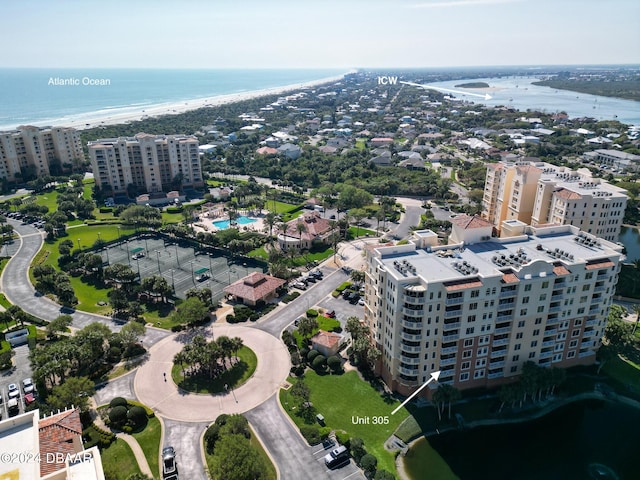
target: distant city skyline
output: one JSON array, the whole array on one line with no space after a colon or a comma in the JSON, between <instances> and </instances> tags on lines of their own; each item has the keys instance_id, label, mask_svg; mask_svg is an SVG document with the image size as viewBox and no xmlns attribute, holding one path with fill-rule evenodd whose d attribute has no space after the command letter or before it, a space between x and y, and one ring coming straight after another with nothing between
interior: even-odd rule
<instances>
[{"instance_id":1,"label":"distant city skyline","mask_svg":"<svg viewBox=\"0 0 640 480\"><path fill-rule=\"evenodd\" d=\"M207 0L161 1L141 0L134 2L115 0L106 3L72 0L49 1L43 0L22 1L7 0L0 3L0 17L5 20L0 35L3 44L9 45L0 58L0 67L95 68L402 68L527 65L640 64L640 3L635 0L614 0L604 3L598 0L350 0L305 1L277 0L267 2L256 0L211 2Z\"/></svg>"}]
</instances>

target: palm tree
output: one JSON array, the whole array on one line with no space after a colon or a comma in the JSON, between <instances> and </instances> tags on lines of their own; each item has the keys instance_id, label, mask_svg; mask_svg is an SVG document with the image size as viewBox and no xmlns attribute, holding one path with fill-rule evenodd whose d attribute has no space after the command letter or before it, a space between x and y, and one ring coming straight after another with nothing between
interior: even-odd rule
<instances>
[{"instance_id":1,"label":"palm tree","mask_svg":"<svg viewBox=\"0 0 640 480\"><path fill-rule=\"evenodd\" d=\"M231 346L233 353L234 351L234 356L237 360L239 350L244 346L243 340L239 337L233 337L231 340Z\"/></svg>"},{"instance_id":2,"label":"palm tree","mask_svg":"<svg viewBox=\"0 0 640 480\"><path fill-rule=\"evenodd\" d=\"M269 212L264 218L264 222L268 228L268 230L270 242L274 241L273 240L272 234L273 228L276 224L278 220L278 218L276 214L272 212Z\"/></svg>"},{"instance_id":3,"label":"palm tree","mask_svg":"<svg viewBox=\"0 0 640 480\"><path fill-rule=\"evenodd\" d=\"M307 231L307 228L303 221L299 221L296 225L296 230L299 236L299 251L302 252L302 234Z\"/></svg>"}]
</instances>

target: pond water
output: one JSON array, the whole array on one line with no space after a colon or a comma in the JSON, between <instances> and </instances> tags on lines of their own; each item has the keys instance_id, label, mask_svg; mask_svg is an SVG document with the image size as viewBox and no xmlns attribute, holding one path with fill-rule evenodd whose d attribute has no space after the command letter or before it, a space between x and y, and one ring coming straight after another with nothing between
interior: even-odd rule
<instances>
[{"instance_id":1,"label":"pond water","mask_svg":"<svg viewBox=\"0 0 640 480\"><path fill-rule=\"evenodd\" d=\"M640 478L640 474L635 460L637 453L636 439L640 423L640 410L620 403L590 400L577 402L554 411L539 419L525 423L474 428L470 430L449 432L418 441L405 458L405 468L413 480L449 480L450 475L430 475L429 466L423 459L432 457L434 448L460 479L471 480L629 480Z\"/></svg>"},{"instance_id":2,"label":"pond water","mask_svg":"<svg viewBox=\"0 0 640 480\"><path fill-rule=\"evenodd\" d=\"M626 250L626 262L630 263L637 259L640 259L640 233L637 228L633 227L626 227L622 226L619 241L625 246Z\"/></svg>"}]
</instances>

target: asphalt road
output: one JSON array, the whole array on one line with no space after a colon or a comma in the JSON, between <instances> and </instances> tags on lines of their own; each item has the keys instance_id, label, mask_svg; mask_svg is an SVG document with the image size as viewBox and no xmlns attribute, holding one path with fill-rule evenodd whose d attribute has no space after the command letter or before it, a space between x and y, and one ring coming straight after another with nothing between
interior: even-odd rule
<instances>
[{"instance_id":1,"label":"asphalt road","mask_svg":"<svg viewBox=\"0 0 640 480\"><path fill-rule=\"evenodd\" d=\"M96 386L96 392L94 395L94 399L97 406L108 404L114 397L122 397L126 399L136 399L133 386L135 375L135 370L129 373L103 384Z\"/></svg>"},{"instance_id":2,"label":"asphalt road","mask_svg":"<svg viewBox=\"0 0 640 480\"><path fill-rule=\"evenodd\" d=\"M33 258L42 246L44 233L30 225L24 225L17 221L8 219L9 223L13 225L15 230L20 236L19 242L20 246L17 252L7 264L0 278L0 288L5 294L8 300L13 304L19 305L25 311L35 316L50 321L62 314L70 314L73 318L73 327L82 328L92 323L97 322L105 324L113 331L119 331L121 324L106 317L63 307L36 292L29 279L28 275L29 267ZM148 347L171 333L157 329L147 329L143 342Z\"/></svg>"},{"instance_id":3,"label":"asphalt road","mask_svg":"<svg viewBox=\"0 0 640 480\"><path fill-rule=\"evenodd\" d=\"M180 479L199 480L206 480L209 478L201 454L202 436L210 423L206 422L191 423L175 421L168 419L162 419L164 427L164 434L160 450L167 446L173 446L176 453L176 464Z\"/></svg>"}]
</instances>

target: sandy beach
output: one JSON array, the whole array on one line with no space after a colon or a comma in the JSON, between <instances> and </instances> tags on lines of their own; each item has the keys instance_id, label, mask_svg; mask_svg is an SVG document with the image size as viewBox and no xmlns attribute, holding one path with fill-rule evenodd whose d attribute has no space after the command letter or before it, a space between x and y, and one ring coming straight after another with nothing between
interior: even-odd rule
<instances>
[{"instance_id":1,"label":"sandy beach","mask_svg":"<svg viewBox=\"0 0 640 480\"><path fill-rule=\"evenodd\" d=\"M310 88L324 84L341 80L348 72L344 74L303 83L252 91L195 99L182 102L176 102L143 107L123 113L101 112L95 112L75 115L63 118L53 122L45 122L50 125L73 127L80 130L101 126L121 124L141 120L147 118L181 114L193 110L206 107L212 107L246 100L271 95L281 95L304 88ZM37 122L33 124L38 125L43 122Z\"/></svg>"}]
</instances>

